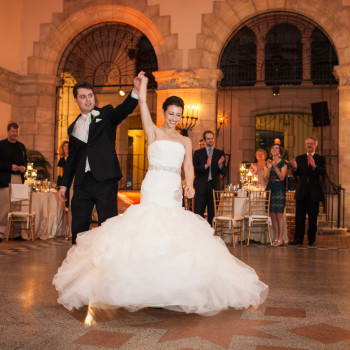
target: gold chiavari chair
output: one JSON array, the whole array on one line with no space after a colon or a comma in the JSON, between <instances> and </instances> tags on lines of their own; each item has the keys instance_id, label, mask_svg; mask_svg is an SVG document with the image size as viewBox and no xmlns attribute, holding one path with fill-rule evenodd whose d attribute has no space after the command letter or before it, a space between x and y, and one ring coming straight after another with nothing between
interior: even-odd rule
<instances>
[{"instance_id":1,"label":"gold chiavari chair","mask_svg":"<svg viewBox=\"0 0 350 350\"><path fill-rule=\"evenodd\" d=\"M272 242L270 231L271 220L270 215L270 199L271 191L266 191L262 190L260 191L251 191L248 193L249 203L249 207L248 228L249 226L247 245L249 245L250 237L252 229L255 226L261 227L262 225L264 228L264 232L260 233L265 235L267 231L271 246Z\"/></svg>"},{"instance_id":2,"label":"gold chiavari chair","mask_svg":"<svg viewBox=\"0 0 350 350\"><path fill-rule=\"evenodd\" d=\"M286 215L287 230L289 242L294 240L295 228L295 217L296 207L295 192L286 192L285 217Z\"/></svg>"},{"instance_id":3,"label":"gold chiavari chair","mask_svg":"<svg viewBox=\"0 0 350 350\"><path fill-rule=\"evenodd\" d=\"M243 238L243 222L244 218L239 216L234 216L234 192L222 191L213 190L214 208L214 216L213 220L214 228L214 234L218 235L219 230L221 232L220 237L222 237L222 234L225 228L231 230L232 236L233 247L235 247L235 235L240 235L241 244L242 246Z\"/></svg>"},{"instance_id":4,"label":"gold chiavari chair","mask_svg":"<svg viewBox=\"0 0 350 350\"><path fill-rule=\"evenodd\" d=\"M31 185L27 184L11 184L10 182L9 187L10 209L8 215L8 228L6 238L7 242L11 234L13 239L13 224L17 222L22 223L26 223L26 228L30 230L31 238L34 243L35 237L35 219L36 213L32 211L32 197L33 189Z\"/></svg>"},{"instance_id":5,"label":"gold chiavari chair","mask_svg":"<svg viewBox=\"0 0 350 350\"><path fill-rule=\"evenodd\" d=\"M189 198L185 196L184 197L184 204L185 210L189 210L193 212L194 210L194 198Z\"/></svg>"}]
</instances>

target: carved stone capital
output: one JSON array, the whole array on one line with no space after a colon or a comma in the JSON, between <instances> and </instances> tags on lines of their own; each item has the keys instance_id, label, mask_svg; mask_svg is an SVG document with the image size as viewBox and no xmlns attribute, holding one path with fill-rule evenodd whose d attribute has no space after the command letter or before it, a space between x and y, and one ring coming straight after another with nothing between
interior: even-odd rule
<instances>
[{"instance_id":1,"label":"carved stone capital","mask_svg":"<svg viewBox=\"0 0 350 350\"><path fill-rule=\"evenodd\" d=\"M217 82L221 80L223 76L222 72L218 69L214 70L204 69L193 69L195 70L184 71L180 71L173 70L153 72L153 74L158 84L158 88L159 90L191 88L197 88L216 89L217 85Z\"/></svg>"},{"instance_id":2,"label":"carved stone capital","mask_svg":"<svg viewBox=\"0 0 350 350\"><path fill-rule=\"evenodd\" d=\"M333 73L335 77L338 81L339 82L339 86L350 86L350 65L337 65L339 66L335 66L333 70Z\"/></svg>"}]
</instances>

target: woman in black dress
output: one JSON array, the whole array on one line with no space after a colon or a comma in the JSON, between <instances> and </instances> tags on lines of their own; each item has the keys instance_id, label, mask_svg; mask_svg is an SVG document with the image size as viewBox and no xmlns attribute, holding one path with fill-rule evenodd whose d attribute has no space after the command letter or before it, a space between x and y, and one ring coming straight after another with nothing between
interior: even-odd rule
<instances>
[{"instance_id":1,"label":"woman in black dress","mask_svg":"<svg viewBox=\"0 0 350 350\"><path fill-rule=\"evenodd\" d=\"M60 158L57 165L58 174L57 181L57 186L59 187L63 175L63 171L68 155L68 146L69 142L67 141L63 141L60 147ZM71 228L72 216L71 216L70 195L70 191L66 191L66 194L67 200L65 203L67 212L68 224L69 228L68 239L71 239L72 235Z\"/></svg>"},{"instance_id":2,"label":"woman in black dress","mask_svg":"<svg viewBox=\"0 0 350 350\"><path fill-rule=\"evenodd\" d=\"M283 245L284 225L284 216L283 218L286 197L285 193L286 189L285 186L284 181L287 171L287 164L285 160L281 159L281 146L275 143L271 148L272 161L270 158L267 162L267 166L265 169L265 180L268 181L266 188L266 190L271 190L270 207L270 214L272 222L273 229L275 234L275 239L272 246L279 246Z\"/></svg>"}]
</instances>

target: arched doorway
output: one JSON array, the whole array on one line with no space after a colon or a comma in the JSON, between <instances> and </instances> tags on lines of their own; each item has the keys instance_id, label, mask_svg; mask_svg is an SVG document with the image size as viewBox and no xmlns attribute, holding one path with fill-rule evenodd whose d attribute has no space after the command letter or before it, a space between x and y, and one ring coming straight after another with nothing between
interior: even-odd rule
<instances>
[{"instance_id":1,"label":"arched doorway","mask_svg":"<svg viewBox=\"0 0 350 350\"><path fill-rule=\"evenodd\" d=\"M77 81L89 81L94 87L97 105L102 106L107 104L118 105L132 89L134 78L140 70L145 70L149 78L149 101L152 118L156 119L156 97L155 90L157 85L151 73L158 70L157 59L153 48L147 37L137 29L125 23L111 22L103 22L87 28L74 38L65 49L59 64L57 74L60 79L60 84L57 88L57 99L55 148L59 150L59 144L68 139L67 128L79 114L79 110L74 101L72 90ZM145 157L145 140L138 108L134 113L118 127L116 148L124 176L119 184L120 188L139 188L147 165Z\"/></svg>"},{"instance_id":2,"label":"arched doorway","mask_svg":"<svg viewBox=\"0 0 350 350\"><path fill-rule=\"evenodd\" d=\"M231 181L235 182L238 177L238 166L241 161L253 162L256 141L261 135L259 116L264 115L264 132L270 136L264 139L272 140L282 135L289 154L297 155L304 146L302 137L294 137L311 131L319 140L319 150L326 156L328 172L333 182L338 183L338 106L337 83L332 73L334 67L338 62L334 47L324 31L312 21L303 16L288 12L272 12L254 17L242 24L234 31L221 52L219 66L225 75L219 84L217 109L219 137L218 145L231 153ZM311 104L325 101L328 106L330 122L316 127L310 126ZM290 130L291 126L283 127L286 115L297 115L293 123L295 129ZM267 149L272 145L266 144Z\"/></svg>"}]
</instances>

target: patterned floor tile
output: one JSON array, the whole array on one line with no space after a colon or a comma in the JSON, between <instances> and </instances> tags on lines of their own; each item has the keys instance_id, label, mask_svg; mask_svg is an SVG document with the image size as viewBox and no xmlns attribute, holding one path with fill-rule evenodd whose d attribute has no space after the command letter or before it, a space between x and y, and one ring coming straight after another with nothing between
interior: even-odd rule
<instances>
[{"instance_id":1,"label":"patterned floor tile","mask_svg":"<svg viewBox=\"0 0 350 350\"><path fill-rule=\"evenodd\" d=\"M274 307L273 307L266 307L264 315L266 316L270 316L289 317L302 318L306 318L306 313L305 309L295 308Z\"/></svg>"},{"instance_id":2,"label":"patterned floor tile","mask_svg":"<svg viewBox=\"0 0 350 350\"><path fill-rule=\"evenodd\" d=\"M280 347L264 346L257 346L255 350L308 350L304 348L296 348L284 347Z\"/></svg>"},{"instance_id":3,"label":"patterned floor tile","mask_svg":"<svg viewBox=\"0 0 350 350\"><path fill-rule=\"evenodd\" d=\"M73 342L75 344L85 345L90 346L95 346L111 348L118 348L122 346L134 336L131 334L112 332L103 331L95 330L91 330Z\"/></svg>"},{"instance_id":4,"label":"patterned floor tile","mask_svg":"<svg viewBox=\"0 0 350 350\"><path fill-rule=\"evenodd\" d=\"M289 331L296 334L319 342L323 344L330 344L346 340L350 340L350 331L337 327L331 326L327 324L321 324L316 324L311 326L303 327L292 329Z\"/></svg>"},{"instance_id":5,"label":"patterned floor tile","mask_svg":"<svg viewBox=\"0 0 350 350\"><path fill-rule=\"evenodd\" d=\"M254 320L241 319L242 311L232 310L221 313L215 316L206 317L193 314L185 315L181 313L170 312L162 310L158 312L147 311L153 316L159 319L159 321L134 326L139 327L157 329L166 329L167 331L159 341L162 342L194 337L200 337L220 346L226 349L229 345L233 336L238 335L251 337L270 338L277 338L256 328L276 323L274 321Z\"/></svg>"}]
</instances>

